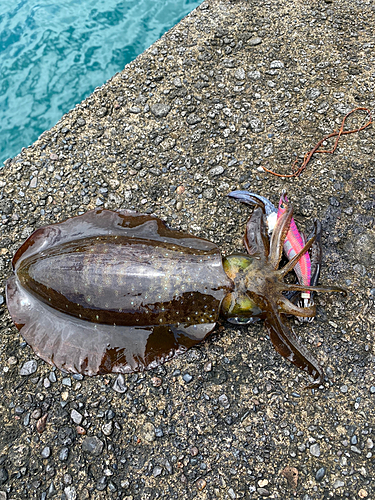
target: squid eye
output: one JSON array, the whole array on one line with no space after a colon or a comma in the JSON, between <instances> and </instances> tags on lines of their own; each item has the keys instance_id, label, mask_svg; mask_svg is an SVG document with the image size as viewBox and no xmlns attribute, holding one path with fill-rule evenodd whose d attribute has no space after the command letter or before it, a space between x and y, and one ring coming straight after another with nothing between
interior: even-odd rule
<instances>
[{"instance_id":1,"label":"squid eye","mask_svg":"<svg viewBox=\"0 0 375 500\"><path fill-rule=\"evenodd\" d=\"M227 321L231 323L231 324L240 325L244 325L256 322L256 321L260 320L260 318L254 317L235 317L231 318L227 318Z\"/></svg>"}]
</instances>

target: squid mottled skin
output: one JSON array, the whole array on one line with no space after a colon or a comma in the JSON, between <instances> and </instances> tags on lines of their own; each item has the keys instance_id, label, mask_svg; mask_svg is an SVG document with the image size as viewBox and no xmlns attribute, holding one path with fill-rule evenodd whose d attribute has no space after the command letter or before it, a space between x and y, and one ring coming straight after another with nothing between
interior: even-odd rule
<instances>
[{"instance_id":1,"label":"squid mottled skin","mask_svg":"<svg viewBox=\"0 0 375 500\"><path fill-rule=\"evenodd\" d=\"M237 254L222 258L219 248L212 242L169 228L158 217L126 211L94 210L60 223L41 228L34 232L18 250L13 259L14 275L8 279L6 290L8 311L26 341L42 359L64 371L92 375L114 372L126 373L153 368L200 342L213 330L220 315L236 323L246 323L256 318L263 319L277 351L314 378L314 386L323 380L323 369L287 326L282 318L287 314L310 317L315 315L315 307L302 308L295 305L283 295L283 290L343 291L336 287L324 288L285 284L283 279L313 243L314 239L309 240L301 252L282 269L278 269L284 242L292 215L292 207L288 208L276 225L270 242L266 231L264 206L257 206L247 224L244 242L249 255Z\"/></svg>"}]
</instances>

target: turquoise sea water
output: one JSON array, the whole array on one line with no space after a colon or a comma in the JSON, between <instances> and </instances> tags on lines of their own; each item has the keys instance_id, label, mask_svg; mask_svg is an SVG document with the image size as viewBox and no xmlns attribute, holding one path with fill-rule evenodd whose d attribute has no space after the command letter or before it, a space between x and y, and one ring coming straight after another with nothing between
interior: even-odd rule
<instances>
[{"instance_id":1,"label":"turquoise sea water","mask_svg":"<svg viewBox=\"0 0 375 500\"><path fill-rule=\"evenodd\" d=\"M0 2L0 166L6 158L15 156L20 150L34 142L42 132L55 124L65 112L72 108L142 52L182 18L200 4L203 0L63 0L16 0Z\"/></svg>"}]
</instances>

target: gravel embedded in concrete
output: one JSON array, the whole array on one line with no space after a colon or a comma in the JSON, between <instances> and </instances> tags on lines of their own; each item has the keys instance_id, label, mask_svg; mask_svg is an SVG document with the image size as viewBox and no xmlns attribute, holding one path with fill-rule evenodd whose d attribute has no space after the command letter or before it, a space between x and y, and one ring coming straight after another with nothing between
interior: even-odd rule
<instances>
[{"instance_id":1,"label":"gravel embedded in concrete","mask_svg":"<svg viewBox=\"0 0 375 500\"><path fill-rule=\"evenodd\" d=\"M375 12L370 1L299 2L295 0L244 1L208 0L129 65L76 107L0 170L0 317L1 335L0 358L0 498L15 500L33 498L103 499L188 498L290 498L294 494L281 472L288 466L298 469L297 498L374 498L375 386L374 324L375 208L374 132L372 128L342 138L335 153L315 156L299 179L278 178L264 173L262 165L287 174L295 157L302 158L323 136L339 128L345 113L358 106L375 109L373 35ZM277 202L283 188L287 190L298 226L308 233L316 216L322 221L324 257L321 284L341 284L349 289L348 299L338 295L317 296L317 319L309 325L294 324L294 331L323 364L327 377L323 386L314 392L302 390L308 379L274 351L261 322L243 328L221 322L211 337L199 346L148 373L91 377L65 375L37 358L10 321L5 302L4 280L11 274L10 260L21 243L37 228L95 208L125 208L158 215L170 225L216 242L226 252L243 251L242 238L250 209L228 200L225 195L233 189L250 189ZM366 117L359 112L349 118L346 128L357 128ZM37 422L48 414L45 429L37 433Z\"/></svg>"}]
</instances>

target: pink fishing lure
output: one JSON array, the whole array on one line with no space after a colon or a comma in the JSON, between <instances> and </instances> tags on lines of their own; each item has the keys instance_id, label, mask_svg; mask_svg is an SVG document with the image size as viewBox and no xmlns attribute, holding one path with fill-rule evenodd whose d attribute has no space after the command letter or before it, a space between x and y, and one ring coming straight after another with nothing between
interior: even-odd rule
<instances>
[{"instance_id":1,"label":"pink fishing lure","mask_svg":"<svg viewBox=\"0 0 375 500\"><path fill-rule=\"evenodd\" d=\"M299 232L295 223L294 219L292 217L289 230L284 243L284 251L290 261L304 246L305 242L303 237ZM299 283L308 286L310 285L311 277L311 260L308 252L306 252L300 259L294 268L294 270L298 278ZM278 209L277 218L279 219L281 216L287 209L289 202L285 192L283 193L280 199ZM301 292L301 296L306 303L310 297L310 291Z\"/></svg>"}]
</instances>

